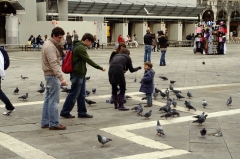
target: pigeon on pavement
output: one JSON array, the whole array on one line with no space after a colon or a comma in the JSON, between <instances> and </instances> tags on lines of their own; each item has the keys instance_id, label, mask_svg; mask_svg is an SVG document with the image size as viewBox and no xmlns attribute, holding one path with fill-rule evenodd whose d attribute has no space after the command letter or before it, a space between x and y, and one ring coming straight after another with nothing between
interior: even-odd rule
<instances>
[{"instance_id":1,"label":"pigeon on pavement","mask_svg":"<svg viewBox=\"0 0 240 159\"><path fill-rule=\"evenodd\" d=\"M170 112L172 111L168 112L165 114L159 117L162 117L160 118L165 117L167 121L167 118L172 116L172 112Z\"/></svg>"},{"instance_id":2,"label":"pigeon on pavement","mask_svg":"<svg viewBox=\"0 0 240 159\"><path fill-rule=\"evenodd\" d=\"M139 103L138 105L137 105L130 110L134 110L137 111L140 105Z\"/></svg>"},{"instance_id":3,"label":"pigeon on pavement","mask_svg":"<svg viewBox=\"0 0 240 159\"><path fill-rule=\"evenodd\" d=\"M45 87L43 87L39 90L36 91L40 93L40 94L44 93L45 89Z\"/></svg>"},{"instance_id":4,"label":"pigeon on pavement","mask_svg":"<svg viewBox=\"0 0 240 159\"><path fill-rule=\"evenodd\" d=\"M226 104L227 106L231 105L232 101L232 100L231 96L227 101Z\"/></svg>"},{"instance_id":5,"label":"pigeon on pavement","mask_svg":"<svg viewBox=\"0 0 240 159\"><path fill-rule=\"evenodd\" d=\"M157 134L155 135L163 136L161 135L165 135L165 134L161 125L160 124L159 120L158 119L156 128Z\"/></svg>"},{"instance_id":6,"label":"pigeon on pavement","mask_svg":"<svg viewBox=\"0 0 240 159\"><path fill-rule=\"evenodd\" d=\"M175 114L176 115L179 117L180 116L179 112L176 111L176 109L172 109L171 111L173 118Z\"/></svg>"},{"instance_id":7,"label":"pigeon on pavement","mask_svg":"<svg viewBox=\"0 0 240 159\"><path fill-rule=\"evenodd\" d=\"M95 93L96 92L96 88L93 88L92 91L92 93Z\"/></svg>"},{"instance_id":8,"label":"pigeon on pavement","mask_svg":"<svg viewBox=\"0 0 240 159\"><path fill-rule=\"evenodd\" d=\"M186 97L184 97L180 94L176 94L177 99L181 100L179 99L184 98Z\"/></svg>"},{"instance_id":9,"label":"pigeon on pavement","mask_svg":"<svg viewBox=\"0 0 240 159\"><path fill-rule=\"evenodd\" d=\"M168 80L168 78L163 76L159 76L159 78L163 79L164 81L167 80Z\"/></svg>"},{"instance_id":10,"label":"pigeon on pavement","mask_svg":"<svg viewBox=\"0 0 240 159\"><path fill-rule=\"evenodd\" d=\"M186 103L186 106L188 109L189 112L191 108L192 109L196 111L196 110L193 106L188 103L187 105Z\"/></svg>"},{"instance_id":11,"label":"pigeon on pavement","mask_svg":"<svg viewBox=\"0 0 240 159\"><path fill-rule=\"evenodd\" d=\"M146 113L143 115L145 118L145 119L149 119L150 115L151 117L152 110L150 110L150 111Z\"/></svg>"},{"instance_id":12,"label":"pigeon on pavement","mask_svg":"<svg viewBox=\"0 0 240 159\"><path fill-rule=\"evenodd\" d=\"M207 100L206 102L203 98L202 104L204 108L208 105Z\"/></svg>"},{"instance_id":13,"label":"pigeon on pavement","mask_svg":"<svg viewBox=\"0 0 240 159\"><path fill-rule=\"evenodd\" d=\"M17 86L15 90L14 89L14 94L18 94L19 90Z\"/></svg>"},{"instance_id":14,"label":"pigeon on pavement","mask_svg":"<svg viewBox=\"0 0 240 159\"><path fill-rule=\"evenodd\" d=\"M21 75L21 78L24 80L29 78L25 76L23 76Z\"/></svg>"},{"instance_id":15,"label":"pigeon on pavement","mask_svg":"<svg viewBox=\"0 0 240 159\"><path fill-rule=\"evenodd\" d=\"M173 97L172 105L175 107L177 106L177 102Z\"/></svg>"},{"instance_id":16,"label":"pigeon on pavement","mask_svg":"<svg viewBox=\"0 0 240 159\"><path fill-rule=\"evenodd\" d=\"M170 112L171 111L171 107L168 105L164 106L159 109L159 111Z\"/></svg>"},{"instance_id":17,"label":"pigeon on pavement","mask_svg":"<svg viewBox=\"0 0 240 159\"><path fill-rule=\"evenodd\" d=\"M175 90L174 89L171 91L174 91L172 92L176 94L181 93L181 91Z\"/></svg>"},{"instance_id":18,"label":"pigeon on pavement","mask_svg":"<svg viewBox=\"0 0 240 159\"><path fill-rule=\"evenodd\" d=\"M40 87L43 88L44 86L44 85L42 81L41 80Z\"/></svg>"},{"instance_id":19,"label":"pigeon on pavement","mask_svg":"<svg viewBox=\"0 0 240 159\"><path fill-rule=\"evenodd\" d=\"M201 130L200 131L201 136L205 136L207 132L208 131L204 128Z\"/></svg>"},{"instance_id":20,"label":"pigeon on pavement","mask_svg":"<svg viewBox=\"0 0 240 159\"><path fill-rule=\"evenodd\" d=\"M192 97L192 95L188 90L187 96L190 98Z\"/></svg>"},{"instance_id":21,"label":"pigeon on pavement","mask_svg":"<svg viewBox=\"0 0 240 159\"><path fill-rule=\"evenodd\" d=\"M206 118L208 115L201 116L201 114L198 119L192 122L193 123L199 123L199 125L203 125L201 124L204 123L206 119Z\"/></svg>"},{"instance_id":22,"label":"pigeon on pavement","mask_svg":"<svg viewBox=\"0 0 240 159\"><path fill-rule=\"evenodd\" d=\"M27 93L24 95L17 98L20 99L26 100L28 97L28 93Z\"/></svg>"},{"instance_id":23,"label":"pigeon on pavement","mask_svg":"<svg viewBox=\"0 0 240 159\"><path fill-rule=\"evenodd\" d=\"M140 102L137 112L138 115L142 115L143 109L142 104Z\"/></svg>"},{"instance_id":24,"label":"pigeon on pavement","mask_svg":"<svg viewBox=\"0 0 240 159\"><path fill-rule=\"evenodd\" d=\"M91 100L89 100L85 98L85 102L90 105L92 104L96 104L97 103Z\"/></svg>"},{"instance_id":25,"label":"pigeon on pavement","mask_svg":"<svg viewBox=\"0 0 240 159\"><path fill-rule=\"evenodd\" d=\"M169 95L169 92L168 87L165 91L165 94L168 95Z\"/></svg>"},{"instance_id":26,"label":"pigeon on pavement","mask_svg":"<svg viewBox=\"0 0 240 159\"><path fill-rule=\"evenodd\" d=\"M165 98L167 95L160 90L160 95L163 97L161 98Z\"/></svg>"},{"instance_id":27,"label":"pigeon on pavement","mask_svg":"<svg viewBox=\"0 0 240 159\"><path fill-rule=\"evenodd\" d=\"M128 95L125 95L126 100L127 99L131 99L132 97Z\"/></svg>"},{"instance_id":28,"label":"pigeon on pavement","mask_svg":"<svg viewBox=\"0 0 240 159\"><path fill-rule=\"evenodd\" d=\"M109 142L113 140L112 139L104 137L105 136L97 135L98 139L98 141L103 145L100 147L104 147L104 143L105 144Z\"/></svg>"},{"instance_id":29,"label":"pigeon on pavement","mask_svg":"<svg viewBox=\"0 0 240 159\"><path fill-rule=\"evenodd\" d=\"M172 85L169 85L169 88L172 92L174 89Z\"/></svg>"},{"instance_id":30,"label":"pigeon on pavement","mask_svg":"<svg viewBox=\"0 0 240 159\"><path fill-rule=\"evenodd\" d=\"M87 96L91 93L89 90L87 90L85 91Z\"/></svg>"},{"instance_id":31,"label":"pigeon on pavement","mask_svg":"<svg viewBox=\"0 0 240 159\"><path fill-rule=\"evenodd\" d=\"M147 97L144 97L140 100L147 100Z\"/></svg>"},{"instance_id":32,"label":"pigeon on pavement","mask_svg":"<svg viewBox=\"0 0 240 159\"><path fill-rule=\"evenodd\" d=\"M177 81L170 80L170 84L173 84Z\"/></svg>"},{"instance_id":33,"label":"pigeon on pavement","mask_svg":"<svg viewBox=\"0 0 240 159\"><path fill-rule=\"evenodd\" d=\"M89 77L85 77L86 80L90 80L90 75Z\"/></svg>"},{"instance_id":34,"label":"pigeon on pavement","mask_svg":"<svg viewBox=\"0 0 240 159\"><path fill-rule=\"evenodd\" d=\"M154 92L153 95L153 96L155 100L158 95L158 93Z\"/></svg>"},{"instance_id":35,"label":"pigeon on pavement","mask_svg":"<svg viewBox=\"0 0 240 159\"><path fill-rule=\"evenodd\" d=\"M158 93L161 91L157 88L155 88L155 92Z\"/></svg>"}]
</instances>

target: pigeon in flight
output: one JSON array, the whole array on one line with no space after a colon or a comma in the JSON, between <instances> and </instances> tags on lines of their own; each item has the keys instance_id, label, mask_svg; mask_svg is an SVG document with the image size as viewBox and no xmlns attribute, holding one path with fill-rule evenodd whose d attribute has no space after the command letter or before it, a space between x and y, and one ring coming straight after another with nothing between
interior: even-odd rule
<instances>
[{"instance_id":1,"label":"pigeon in flight","mask_svg":"<svg viewBox=\"0 0 240 159\"><path fill-rule=\"evenodd\" d=\"M44 86L44 85L42 81L41 80L40 87L43 88Z\"/></svg>"},{"instance_id":2,"label":"pigeon in flight","mask_svg":"<svg viewBox=\"0 0 240 159\"><path fill-rule=\"evenodd\" d=\"M91 100L89 100L85 98L85 102L90 105L92 104L96 104L97 103Z\"/></svg>"},{"instance_id":3,"label":"pigeon in flight","mask_svg":"<svg viewBox=\"0 0 240 159\"><path fill-rule=\"evenodd\" d=\"M173 97L172 105L175 107L177 106L177 102Z\"/></svg>"},{"instance_id":4,"label":"pigeon in flight","mask_svg":"<svg viewBox=\"0 0 240 159\"><path fill-rule=\"evenodd\" d=\"M207 100L206 102L203 98L202 104L204 108L208 105Z\"/></svg>"},{"instance_id":5,"label":"pigeon in flight","mask_svg":"<svg viewBox=\"0 0 240 159\"><path fill-rule=\"evenodd\" d=\"M181 100L179 99L184 98L186 97L184 97L180 94L176 94L177 99Z\"/></svg>"},{"instance_id":6,"label":"pigeon in flight","mask_svg":"<svg viewBox=\"0 0 240 159\"><path fill-rule=\"evenodd\" d=\"M15 90L14 89L14 94L18 94L19 90L17 86Z\"/></svg>"},{"instance_id":7,"label":"pigeon in flight","mask_svg":"<svg viewBox=\"0 0 240 159\"><path fill-rule=\"evenodd\" d=\"M150 110L150 111L146 113L143 115L145 118L145 119L149 119L150 115L151 117L152 110Z\"/></svg>"},{"instance_id":8,"label":"pigeon in flight","mask_svg":"<svg viewBox=\"0 0 240 159\"><path fill-rule=\"evenodd\" d=\"M93 88L92 91L92 93L95 93L96 92L96 88Z\"/></svg>"},{"instance_id":9,"label":"pigeon in flight","mask_svg":"<svg viewBox=\"0 0 240 159\"><path fill-rule=\"evenodd\" d=\"M100 147L104 147L104 143L105 144L109 142L113 140L100 135L97 135L98 139L98 141L103 145Z\"/></svg>"},{"instance_id":10,"label":"pigeon in flight","mask_svg":"<svg viewBox=\"0 0 240 159\"><path fill-rule=\"evenodd\" d=\"M153 13L149 13L147 9L144 7L144 9L147 14L147 15L151 14L155 14Z\"/></svg>"},{"instance_id":11,"label":"pigeon in flight","mask_svg":"<svg viewBox=\"0 0 240 159\"><path fill-rule=\"evenodd\" d=\"M192 97L192 95L188 90L187 96L190 98Z\"/></svg>"},{"instance_id":12,"label":"pigeon in flight","mask_svg":"<svg viewBox=\"0 0 240 159\"><path fill-rule=\"evenodd\" d=\"M168 78L163 76L159 76L159 78L163 79L164 81L167 80L168 80Z\"/></svg>"},{"instance_id":13,"label":"pigeon in flight","mask_svg":"<svg viewBox=\"0 0 240 159\"><path fill-rule=\"evenodd\" d=\"M85 77L86 80L90 80L90 75L89 77Z\"/></svg>"},{"instance_id":14,"label":"pigeon in flight","mask_svg":"<svg viewBox=\"0 0 240 159\"><path fill-rule=\"evenodd\" d=\"M227 106L231 105L232 101L232 100L231 96L227 101L226 104Z\"/></svg>"},{"instance_id":15,"label":"pigeon in flight","mask_svg":"<svg viewBox=\"0 0 240 159\"><path fill-rule=\"evenodd\" d=\"M28 93L27 93L24 95L17 98L20 99L26 100L28 97Z\"/></svg>"},{"instance_id":16,"label":"pigeon in flight","mask_svg":"<svg viewBox=\"0 0 240 159\"><path fill-rule=\"evenodd\" d=\"M23 76L21 75L21 78L24 80L29 78L25 76Z\"/></svg>"},{"instance_id":17,"label":"pigeon in flight","mask_svg":"<svg viewBox=\"0 0 240 159\"><path fill-rule=\"evenodd\" d=\"M205 136L207 132L208 131L204 128L201 130L200 131L201 136Z\"/></svg>"},{"instance_id":18,"label":"pigeon in flight","mask_svg":"<svg viewBox=\"0 0 240 159\"><path fill-rule=\"evenodd\" d=\"M45 89L45 87L43 87L39 90L36 91L40 93L40 94L44 93Z\"/></svg>"},{"instance_id":19,"label":"pigeon in flight","mask_svg":"<svg viewBox=\"0 0 240 159\"><path fill-rule=\"evenodd\" d=\"M161 135L165 135L165 134L161 125L160 124L159 120L158 119L156 128L157 134L155 135L163 136Z\"/></svg>"},{"instance_id":20,"label":"pigeon in flight","mask_svg":"<svg viewBox=\"0 0 240 159\"><path fill-rule=\"evenodd\" d=\"M177 81L174 81L170 80L170 84L173 84Z\"/></svg>"}]
</instances>

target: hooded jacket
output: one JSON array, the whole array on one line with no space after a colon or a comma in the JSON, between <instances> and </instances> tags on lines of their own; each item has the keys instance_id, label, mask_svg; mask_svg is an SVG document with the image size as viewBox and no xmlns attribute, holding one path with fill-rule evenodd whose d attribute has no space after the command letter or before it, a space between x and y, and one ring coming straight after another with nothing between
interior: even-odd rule
<instances>
[{"instance_id":1,"label":"hooded jacket","mask_svg":"<svg viewBox=\"0 0 240 159\"><path fill-rule=\"evenodd\" d=\"M141 86L139 91L145 93L153 93L154 89L154 81L155 71L152 69L148 69L150 70L145 71L144 75L141 81Z\"/></svg>"}]
</instances>

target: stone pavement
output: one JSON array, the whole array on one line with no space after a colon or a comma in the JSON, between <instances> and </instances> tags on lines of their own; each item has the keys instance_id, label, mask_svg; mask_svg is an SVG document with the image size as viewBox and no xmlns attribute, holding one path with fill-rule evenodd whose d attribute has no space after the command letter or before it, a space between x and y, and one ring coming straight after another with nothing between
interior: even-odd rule
<instances>
[{"instance_id":1,"label":"stone pavement","mask_svg":"<svg viewBox=\"0 0 240 159\"><path fill-rule=\"evenodd\" d=\"M44 96L36 92L39 88L40 82L45 80L41 68L41 56L40 51L30 52L9 52L11 64L6 73L7 77L2 82L2 88L16 108L16 112L10 116L0 115L0 159L17 159L24 158L35 159L33 158L45 159L49 158L68 159L108 159L112 158L119 159L157 159L161 158L182 159L191 159L195 158L202 159L208 158L221 159L239 159L240 148L240 120L239 116L240 112L240 94L239 90L240 82L239 65L240 57L238 44L228 44L228 50L227 55L197 55L193 54L193 49L189 47L180 47L168 48L166 56L167 67L159 67L159 62L160 52L152 52L153 69L156 71L155 78L155 87L161 89L165 89L169 87L169 81L164 81L158 78L165 75L168 79L177 81L174 86L175 89L182 90L182 95L186 97L187 90L193 94L193 98L189 99L197 111L187 111L184 105L184 100L180 100L176 109L180 111L180 117L168 118L160 118L163 113L159 112L159 108L165 104L166 100L158 96L154 102L154 106L150 108L144 108L144 112L151 110L153 111L152 115L148 121L141 117L137 116L135 112L130 111L122 112L114 109L113 106L105 102L110 96L111 91L108 79L108 62L112 49L89 50L89 54L92 59L100 65L106 68L106 73L88 66L88 71L87 75L92 77L87 83L87 89L97 88L96 94L91 94L86 98L96 101L96 105L87 106L88 112L95 117L91 119L66 119L60 118L60 123L67 126L67 130L63 131L52 131L40 128L41 113ZM140 81L144 71L141 70L136 73L126 72L127 90L126 94L131 95L133 99L127 100L126 106L130 108L141 102L145 102L140 99L145 95L138 92L140 85ZM135 67L143 65L143 46L139 48L131 48L131 58ZM209 114L205 123L201 126L192 122L194 114L200 114L203 110ZM102 148L96 137L97 133L110 138L114 141L107 144ZM159 119L166 134L164 137L155 137L156 133L155 127L156 123ZM29 97L27 101L19 100L17 97L29 92ZM201 137L199 131L203 128L207 128L207 136ZM61 93L60 111L67 94ZM226 101L231 96L233 100L232 106L226 106ZM204 109L200 103L204 99L210 104ZM19 95L14 95L13 91L17 86L20 88ZM223 137L216 137L212 135L220 131L223 133ZM75 106L71 114L77 116L77 110ZM65 74L64 76L70 86L69 75ZM30 78L22 81L20 75L27 76ZM5 111L2 103L0 107L1 112ZM175 98L175 96L171 91L170 98ZM136 76L138 82L133 82ZM205 66L201 63L205 61Z\"/></svg>"}]
</instances>

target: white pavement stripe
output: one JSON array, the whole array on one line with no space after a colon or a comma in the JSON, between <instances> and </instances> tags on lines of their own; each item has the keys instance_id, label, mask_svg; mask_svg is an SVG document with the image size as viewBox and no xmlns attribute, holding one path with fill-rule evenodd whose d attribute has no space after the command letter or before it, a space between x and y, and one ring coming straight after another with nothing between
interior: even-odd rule
<instances>
[{"instance_id":1,"label":"white pavement stripe","mask_svg":"<svg viewBox=\"0 0 240 159\"><path fill-rule=\"evenodd\" d=\"M176 154L181 155L190 153L188 152L183 150L171 149L172 150L168 150L153 152L142 154L135 155L123 157L115 158L112 159L159 159L168 157L177 156Z\"/></svg>"},{"instance_id":2,"label":"white pavement stripe","mask_svg":"<svg viewBox=\"0 0 240 159\"><path fill-rule=\"evenodd\" d=\"M8 135L1 132L0 133L0 145L1 145L6 148L20 156L26 159L55 159L55 158L49 155L42 151L31 146L16 139Z\"/></svg>"}]
</instances>

